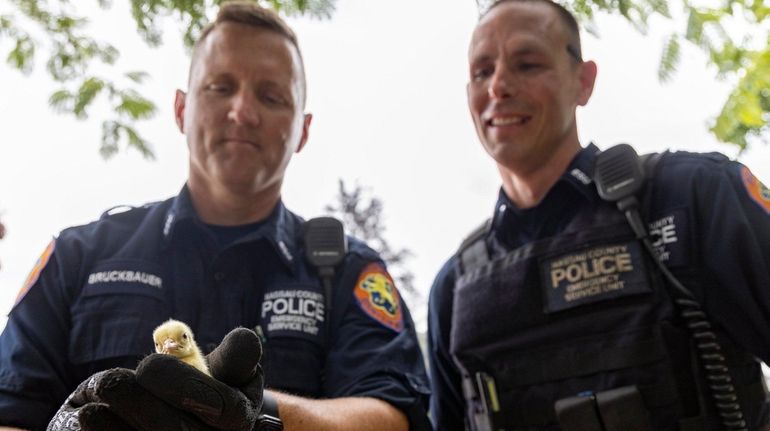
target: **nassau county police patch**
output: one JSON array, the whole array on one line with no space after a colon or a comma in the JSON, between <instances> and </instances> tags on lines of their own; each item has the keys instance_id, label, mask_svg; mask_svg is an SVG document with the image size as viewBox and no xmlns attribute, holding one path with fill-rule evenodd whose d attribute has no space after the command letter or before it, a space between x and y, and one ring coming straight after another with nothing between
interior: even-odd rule
<instances>
[{"instance_id":1,"label":"nassau county police patch","mask_svg":"<svg viewBox=\"0 0 770 431\"><path fill-rule=\"evenodd\" d=\"M383 325L397 332L402 331L404 327L400 296L390 275L379 264L371 263L363 269L354 290L354 294L361 309L371 317Z\"/></svg>"},{"instance_id":2,"label":"nassau county police patch","mask_svg":"<svg viewBox=\"0 0 770 431\"><path fill-rule=\"evenodd\" d=\"M541 261L541 270L544 282L543 287L546 313L551 313L610 299L650 292L645 271L641 246L636 240L625 243L602 244L557 255Z\"/></svg>"},{"instance_id":3,"label":"nassau county police patch","mask_svg":"<svg viewBox=\"0 0 770 431\"><path fill-rule=\"evenodd\" d=\"M42 271L45 267L54 251L55 247L55 239L48 244L46 248L38 259L17 295L15 302L15 305L19 303L29 290L37 281Z\"/></svg>"},{"instance_id":4,"label":"nassau county police patch","mask_svg":"<svg viewBox=\"0 0 770 431\"><path fill-rule=\"evenodd\" d=\"M741 168L741 176L748 195L770 215L770 190L755 177L747 167L743 166Z\"/></svg>"}]
</instances>

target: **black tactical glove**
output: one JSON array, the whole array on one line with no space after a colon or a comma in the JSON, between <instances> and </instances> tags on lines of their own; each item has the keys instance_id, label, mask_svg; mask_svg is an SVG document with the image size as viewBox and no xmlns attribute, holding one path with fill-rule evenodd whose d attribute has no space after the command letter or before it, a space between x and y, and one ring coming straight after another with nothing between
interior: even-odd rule
<instances>
[{"instance_id":1,"label":"black tactical glove","mask_svg":"<svg viewBox=\"0 0 770 431\"><path fill-rule=\"evenodd\" d=\"M237 328L226 335L221 344L206 357L213 378L169 355L153 354L141 361L136 371L118 368L96 373L81 384L68 398L49 424L48 431L108 430L171 431L183 430L198 431L219 430L250 431L254 428L262 403L264 379L259 362L262 352L261 345L256 334L246 328Z\"/></svg>"}]
</instances>

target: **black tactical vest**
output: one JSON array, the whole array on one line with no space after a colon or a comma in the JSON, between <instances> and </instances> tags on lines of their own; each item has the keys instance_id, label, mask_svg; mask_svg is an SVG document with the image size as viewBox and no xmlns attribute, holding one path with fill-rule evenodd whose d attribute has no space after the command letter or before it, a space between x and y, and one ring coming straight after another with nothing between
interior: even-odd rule
<instances>
[{"instance_id":1,"label":"black tactical vest","mask_svg":"<svg viewBox=\"0 0 770 431\"><path fill-rule=\"evenodd\" d=\"M651 260L631 231L623 215L611 203L602 202L577 214L558 236L537 241L489 259L479 259L478 249L487 247L483 235L460 250L461 270L455 287L450 350L463 376L468 418L472 423L482 411L487 424L471 426L477 430L561 430L554 407L558 401L578 396L601 396L619 388L631 388L641 401L650 427L655 430L717 430L715 414L699 373L692 343L663 282ZM760 412L765 398L761 371L757 360L740 353L718 330L744 412L749 420L749 427L767 421ZM696 279L690 267L677 271L677 277L692 289ZM463 259L463 253L475 248L475 252Z\"/></svg>"}]
</instances>

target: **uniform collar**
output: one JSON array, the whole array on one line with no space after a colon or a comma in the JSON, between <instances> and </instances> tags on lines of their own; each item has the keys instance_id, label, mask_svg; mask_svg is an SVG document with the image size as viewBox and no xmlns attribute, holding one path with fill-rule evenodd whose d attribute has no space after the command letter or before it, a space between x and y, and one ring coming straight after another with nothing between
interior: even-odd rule
<instances>
[{"instance_id":1,"label":"uniform collar","mask_svg":"<svg viewBox=\"0 0 770 431\"><path fill-rule=\"evenodd\" d=\"M536 225L553 210L567 196L576 194L590 203L600 200L592 179L594 162L600 150L592 143L581 149L573 159L554 186L548 191L540 204L532 208L521 210L510 200L501 186L492 221L492 228L499 232L504 232L514 225L518 225L517 229L527 229L520 224L532 224Z\"/></svg>"},{"instance_id":2,"label":"uniform collar","mask_svg":"<svg viewBox=\"0 0 770 431\"><path fill-rule=\"evenodd\" d=\"M569 184L591 202L593 202L599 198L593 180L593 174L595 161L599 151L598 147L591 142L587 147L583 148L575 157L563 174L560 180Z\"/></svg>"},{"instance_id":3,"label":"uniform collar","mask_svg":"<svg viewBox=\"0 0 770 431\"><path fill-rule=\"evenodd\" d=\"M280 199L275 207L261 226L253 232L238 240L233 244L256 241L265 238L272 247L282 262L292 271L299 252L299 241L303 220L289 211ZM162 233L165 245L169 245L173 238L175 230L182 224L190 223L197 224L201 229L203 224L194 208L188 187L186 184L167 210Z\"/></svg>"}]
</instances>

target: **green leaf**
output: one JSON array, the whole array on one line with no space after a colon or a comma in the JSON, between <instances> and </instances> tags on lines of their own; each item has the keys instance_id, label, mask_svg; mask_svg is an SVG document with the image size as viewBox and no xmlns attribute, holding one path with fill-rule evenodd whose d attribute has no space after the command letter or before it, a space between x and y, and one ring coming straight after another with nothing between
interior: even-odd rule
<instances>
[{"instance_id":1,"label":"green leaf","mask_svg":"<svg viewBox=\"0 0 770 431\"><path fill-rule=\"evenodd\" d=\"M748 65L745 69L745 73L734 90L730 95L721 112L714 122L711 130L717 138L724 142L736 145L743 151L747 148L751 139L760 137L767 134L770 129L768 122L770 118L770 101L767 100L770 96L770 44L762 51L744 54Z\"/></svg>"},{"instance_id":2,"label":"green leaf","mask_svg":"<svg viewBox=\"0 0 770 431\"><path fill-rule=\"evenodd\" d=\"M102 122L102 141L99 151L103 158L108 159L119 153L119 142L122 134L127 140L127 146L140 152L145 159L154 160L155 156L148 142L130 125L113 120Z\"/></svg>"},{"instance_id":3,"label":"green leaf","mask_svg":"<svg viewBox=\"0 0 770 431\"><path fill-rule=\"evenodd\" d=\"M751 95L743 94L744 98L736 110L735 114L740 122L748 128L756 128L760 127L764 124L763 117L763 112L758 99L755 95Z\"/></svg>"},{"instance_id":4,"label":"green leaf","mask_svg":"<svg viewBox=\"0 0 770 431\"><path fill-rule=\"evenodd\" d=\"M134 92L123 92L120 96L122 101L115 107L115 111L120 114L128 117L134 120L144 119L152 117L156 110L155 104L151 101Z\"/></svg>"},{"instance_id":5,"label":"green leaf","mask_svg":"<svg viewBox=\"0 0 770 431\"><path fill-rule=\"evenodd\" d=\"M149 76L147 72L143 71L133 71L125 73L125 76L135 83L141 83Z\"/></svg>"},{"instance_id":6,"label":"green leaf","mask_svg":"<svg viewBox=\"0 0 770 431\"><path fill-rule=\"evenodd\" d=\"M14 30L14 27L12 23L13 21L13 16L9 15L0 15L0 34L6 33L9 34Z\"/></svg>"},{"instance_id":7,"label":"green leaf","mask_svg":"<svg viewBox=\"0 0 770 431\"><path fill-rule=\"evenodd\" d=\"M24 34L17 37L14 49L10 51L7 60L8 64L25 74L29 74L32 70L34 63L35 45L28 35Z\"/></svg>"},{"instance_id":8,"label":"green leaf","mask_svg":"<svg viewBox=\"0 0 770 431\"><path fill-rule=\"evenodd\" d=\"M119 57L120 53L116 48L111 45L107 44L108 45L100 46L97 50L98 58L103 62L110 65L114 64Z\"/></svg>"},{"instance_id":9,"label":"green leaf","mask_svg":"<svg viewBox=\"0 0 770 431\"><path fill-rule=\"evenodd\" d=\"M120 150L118 146L120 125L117 121L104 121L102 124L102 138L101 145L99 150L101 155L104 159L108 159L112 157Z\"/></svg>"},{"instance_id":10,"label":"green leaf","mask_svg":"<svg viewBox=\"0 0 770 431\"><path fill-rule=\"evenodd\" d=\"M104 87L104 83L101 79L93 78L87 78L81 85L75 97L74 105L72 111L75 116L80 119L84 119L87 118L86 108L92 103L95 98L101 91Z\"/></svg>"},{"instance_id":11,"label":"green leaf","mask_svg":"<svg viewBox=\"0 0 770 431\"><path fill-rule=\"evenodd\" d=\"M720 49L712 48L710 51L710 61L717 66L719 75L736 72L746 66L748 51L735 45L732 41L726 41Z\"/></svg>"},{"instance_id":12,"label":"green leaf","mask_svg":"<svg viewBox=\"0 0 770 431\"><path fill-rule=\"evenodd\" d=\"M77 63L77 59L69 52L71 47L60 43L57 43L54 48L54 51L49 58L46 64L46 68L53 79L59 82L67 81L75 78L81 73Z\"/></svg>"},{"instance_id":13,"label":"green leaf","mask_svg":"<svg viewBox=\"0 0 770 431\"><path fill-rule=\"evenodd\" d=\"M124 125L123 128L128 140L128 146L133 148L139 151L145 159L149 159L154 160L155 158L154 154L149 147L149 143L138 134L135 129L127 125Z\"/></svg>"},{"instance_id":14,"label":"green leaf","mask_svg":"<svg viewBox=\"0 0 770 431\"><path fill-rule=\"evenodd\" d=\"M664 0L648 0L647 2L650 7L652 11L662 16L667 18L671 18L671 15L668 3L668 1Z\"/></svg>"},{"instance_id":15,"label":"green leaf","mask_svg":"<svg viewBox=\"0 0 770 431\"><path fill-rule=\"evenodd\" d=\"M85 20L78 20L71 16L63 15L55 17L54 22L55 30L61 32L69 31L85 24Z\"/></svg>"},{"instance_id":16,"label":"green leaf","mask_svg":"<svg viewBox=\"0 0 770 431\"><path fill-rule=\"evenodd\" d=\"M658 70L658 79L663 82L669 82L674 72L675 72L680 60L680 45L678 36L674 34L668 37L668 39L664 46Z\"/></svg>"},{"instance_id":17,"label":"green leaf","mask_svg":"<svg viewBox=\"0 0 770 431\"><path fill-rule=\"evenodd\" d=\"M703 18L696 9L693 8L689 10L689 15L686 29L685 34L685 38L690 41L697 45L701 44L703 34L704 26L704 22Z\"/></svg>"},{"instance_id":18,"label":"green leaf","mask_svg":"<svg viewBox=\"0 0 770 431\"><path fill-rule=\"evenodd\" d=\"M63 89L55 92L49 97L49 105L56 111L60 113L68 112L72 110L72 106L74 97L69 91Z\"/></svg>"},{"instance_id":19,"label":"green leaf","mask_svg":"<svg viewBox=\"0 0 770 431\"><path fill-rule=\"evenodd\" d=\"M148 45L153 47L158 46L162 43L162 34L156 25L155 20L158 14L159 2L157 1L131 0L131 13L137 27L138 32ZM163 5L163 7L168 8L172 10L182 6L175 3L172 5Z\"/></svg>"}]
</instances>

